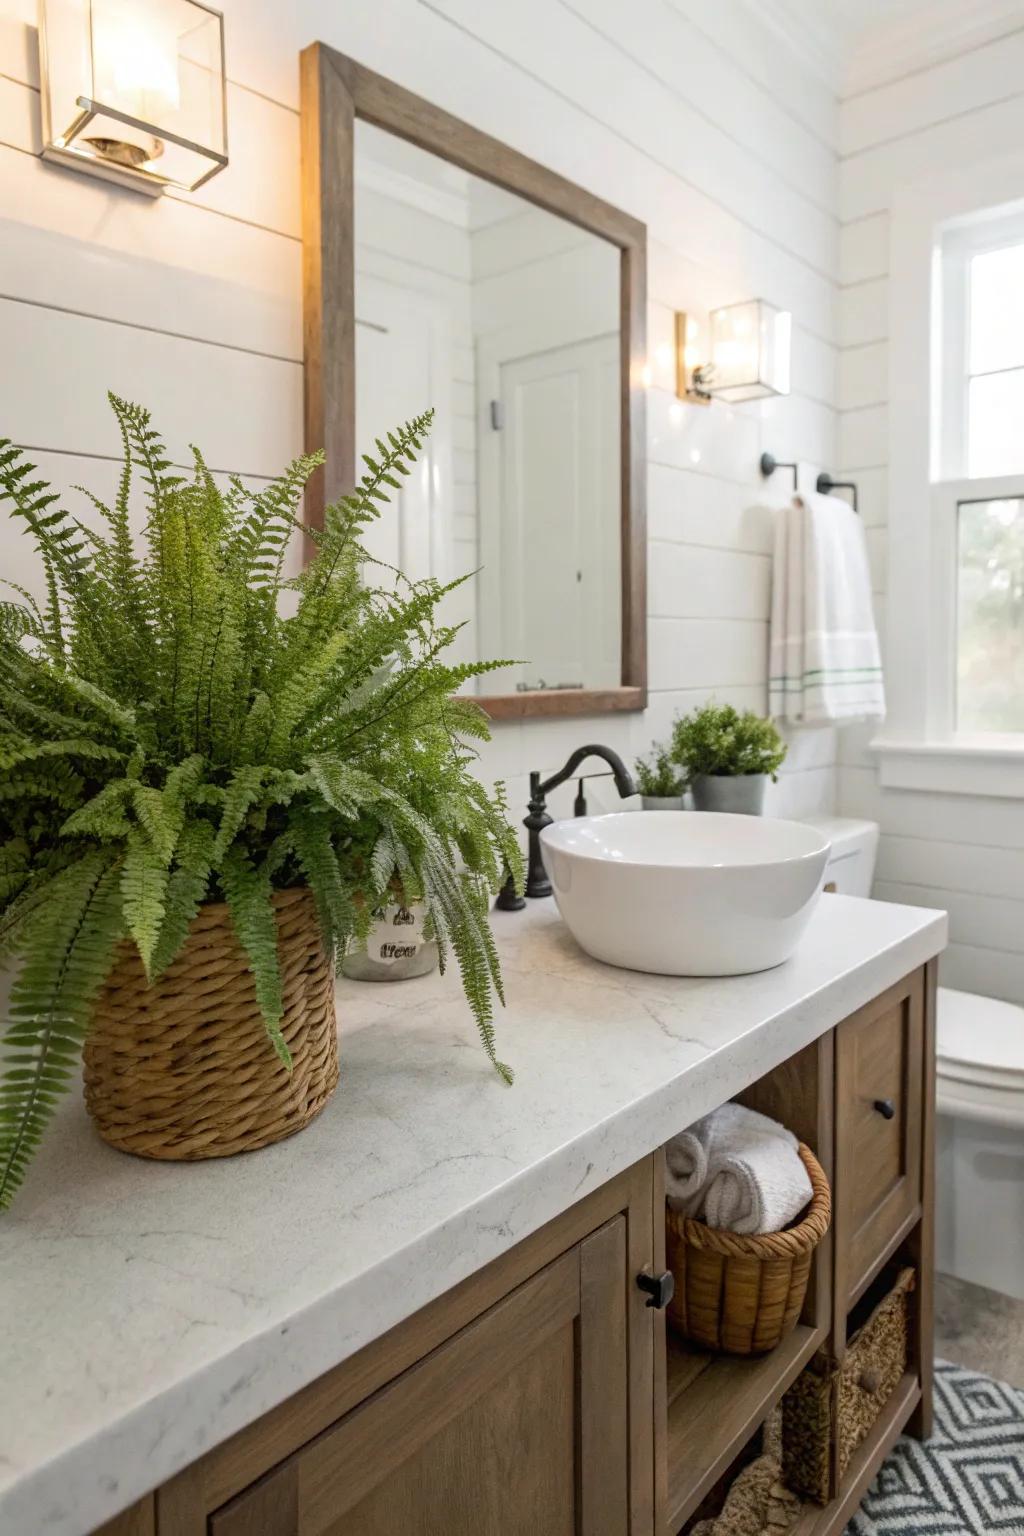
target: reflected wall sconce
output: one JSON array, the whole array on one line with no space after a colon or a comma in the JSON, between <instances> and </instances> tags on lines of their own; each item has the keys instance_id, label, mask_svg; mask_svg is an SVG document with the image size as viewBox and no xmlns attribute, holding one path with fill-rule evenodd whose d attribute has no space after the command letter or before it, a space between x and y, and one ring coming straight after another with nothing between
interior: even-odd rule
<instances>
[{"instance_id":1,"label":"reflected wall sconce","mask_svg":"<svg viewBox=\"0 0 1024 1536\"><path fill-rule=\"evenodd\" d=\"M156 195L169 187L194 191L227 165L226 96L222 14L197 0L40 0L40 55L44 158Z\"/></svg>"},{"instance_id":2,"label":"reflected wall sconce","mask_svg":"<svg viewBox=\"0 0 1024 1536\"><path fill-rule=\"evenodd\" d=\"M708 404L713 397L736 403L770 396L787 395L790 389L791 315L762 300L751 300L712 310L709 319L709 338L705 349L698 346L699 330L685 313L676 314L676 350L677 396L692 403Z\"/></svg>"}]
</instances>

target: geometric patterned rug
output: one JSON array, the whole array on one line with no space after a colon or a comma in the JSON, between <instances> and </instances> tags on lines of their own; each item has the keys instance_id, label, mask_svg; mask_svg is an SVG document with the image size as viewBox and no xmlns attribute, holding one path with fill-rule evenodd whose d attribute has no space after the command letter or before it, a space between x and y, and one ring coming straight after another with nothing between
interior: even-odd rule
<instances>
[{"instance_id":1,"label":"geometric patterned rug","mask_svg":"<svg viewBox=\"0 0 1024 1536\"><path fill-rule=\"evenodd\" d=\"M1024 1536L1024 1391L945 1362L936 1362L934 1435L925 1445L905 1437L897 1442L846 1530L846 1536L1004 1536Z\"/></svg>"}]
</instances>

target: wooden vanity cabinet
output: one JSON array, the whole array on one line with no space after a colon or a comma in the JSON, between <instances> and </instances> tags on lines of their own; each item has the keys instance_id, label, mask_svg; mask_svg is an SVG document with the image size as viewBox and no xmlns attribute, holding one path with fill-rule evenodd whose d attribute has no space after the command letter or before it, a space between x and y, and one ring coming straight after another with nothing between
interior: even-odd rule
<instances>
[{"instance_id":1,"label":"wooden vanity cabinet","mask_svg":"<svg viewBox=\"0 0 1024 1536\"><path fill-rule=\"evenodd\" d=\"M109 1536L448 1536L677 1536L717 1494L774 1404L813 1357L835 1366L844 1357L853 1306L886 1265L912 1264L916 1270L910 1355L903 1380L842 1477L834 1456L831 1501L803 1513L796 1536L838 1536L900 1430L928 1435L931 1397L935 963L930 961L736 1096L790 1126L816 1153L833 1183L833 1228L815 1254L806 1304L796 1330L770 1355L748 1358L707 1355L665 1330L665 1318L636 1281L664 1270L664 1160L659 1150L204 1457L96 1535Z\"/></svg>"},{"instance_id":2,"label":"wooden vanity cabinet","mask_svg":"<svg viewBox=\"0 0 1024 1536\"><path fill-rule=\"evenodd\" d=\"M399 1531L444 1532L446 1536L649 1536L654 1532L654 1314L635 1278L652 1269L654 1221L653 1159L647 1159L481 1272L190 1468L155 1495L158 1536L382 1536Z\"/></svg>"}]
</instances>

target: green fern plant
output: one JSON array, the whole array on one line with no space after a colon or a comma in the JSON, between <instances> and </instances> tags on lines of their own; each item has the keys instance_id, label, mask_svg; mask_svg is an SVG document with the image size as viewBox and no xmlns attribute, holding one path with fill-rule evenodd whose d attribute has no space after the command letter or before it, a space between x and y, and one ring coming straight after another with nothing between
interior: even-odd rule
<instances>
[{"instance_id":1,"label":"green fern plant","mask_svg":"<svg viewBox=\"0 0 1024 1536\"><path fill-rule=\"evenodd\" d=\"M488 919L489 895L521 861L500 785L489 795L473 775L474 741L488 737L486 716L458 690L465 681L504 663L446 665L442 655L457 633L437 612L451 585L406 581L393 572L377 587L360 536L413 463L433 414L419 416L377 444L357 488L328 509L323 530L305 528L316 555L297 578L285 579L285 558L305 484L323 456L300 457L268 488L254 494L234 478L221 490L196 450L191 475L175 474L147 412L110 395L123 440L124 464L114 505L95 502L104 530L97 534L64 509L18 448L0 438L0 498L33 538L44 577L44 601L21 589L0 605L0 963L15 967L0 1084L0 1209L9 1203L73 1070L118 942L129 936L152 980L174 959L202 902L225 901L249 961L271 1049L289 1066L271 898L272 890L302 883L311 889L326 944L336 961L395 882L425 902L443 964L454 954L485 1050L503 1079L512 1073L497 1059L492 1008L503 987ZM136 475L144 485L148 512L143 549L134 547L127 508Z\"/></svg>"}]
</instances>

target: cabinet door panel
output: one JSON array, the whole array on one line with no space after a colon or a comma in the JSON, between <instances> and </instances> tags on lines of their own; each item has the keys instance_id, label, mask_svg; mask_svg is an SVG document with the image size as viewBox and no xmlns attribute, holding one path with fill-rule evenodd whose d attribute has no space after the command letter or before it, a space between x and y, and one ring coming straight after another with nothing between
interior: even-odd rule
<instances>
[{"instance_id":1,"label":"cabinet door panel","mask_svg":"<svg viewBox=\"0 0 1024 1536\"><path fill-rule=\"evenodd\" d=\"M293 1459L265 1477L226 1507L211 1517L209 1527L212 1536L299 1536L298 1482L298 1462Z\"/></svg>"},{"instance_id":2,"label":"cabinet door panel","mask_svg":"<svg viewBox=\"0 0 1024 1536\"><path fill-rule=\"evenodd\" d=\"M629 1451L626 1220L621 1214L562 1256L210 1518L209 1536L382 1536L399 1531L410 1536L625 1536L629 1529Z\"/></svg>"},{"instance_id":3,"label":"cabinet door panel","mask_svg":"<svg viewBox=\"0 0 1024 1536\"><path fill-rule=\"evenodd\" d=\"M837 1261L846 1268L836 1292L841 1305L862 1288L869 1273L921 1200L921 1122L924 1063L923 1050L923 982L918 972L839 1025L836 1052L837 1205L836 1218Z\"/></svg>"},{"instance_id":4,"label":"cabinet door panel","mask_svg":"<svg viewBox=\"0 0 1024 1536\"><path fill-rule=\"evenodd\" d=\"M392 1470L356 1506L319 1527L328 1536L394 1536L398 1532L442 1532L456 1536L501 1532L503 1536L575 1536L575 1357L572 1320L567 1320L562 1328L536 1348L501 1381Z\"/></svg>"}]
</instances>

